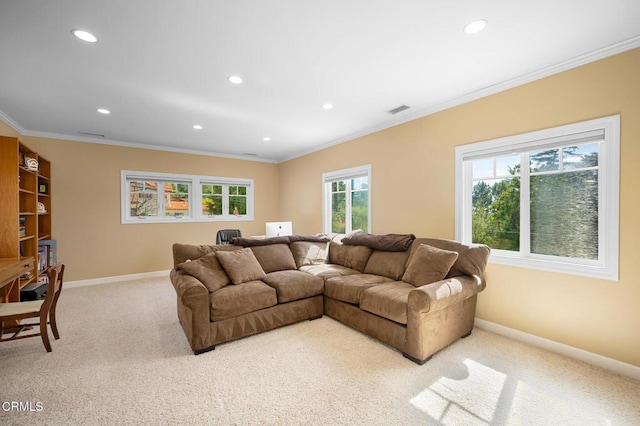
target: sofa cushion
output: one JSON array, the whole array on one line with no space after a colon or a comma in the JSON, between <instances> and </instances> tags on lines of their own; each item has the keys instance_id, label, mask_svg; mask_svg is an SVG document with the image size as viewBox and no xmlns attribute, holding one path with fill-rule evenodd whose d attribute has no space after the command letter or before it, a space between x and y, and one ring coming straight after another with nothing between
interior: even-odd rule
<instances>
[{"instance_id":1,"label":"sofa cushion","mask_svg":"<svg viewBox=\"0 0 640 426\"><path fill-rule=\"evenodd\" d=\"M289 247L292 253L297 268L308 265L320 264L325 263L328 257L329 240L321 242L303 241L298 241L290 243Z\"/></svg>"},{"instance_id":2,"label":"sofa cushion","mask_svg":"<svg viewBox=\"0 0 640 426\"><path fill-rule=\"evenodd\" d=\"M363 246L344 245L331 240L329 250L329 263L340 265L349 268L354 269L362 273L364 270L372 251L370 248Z\"/></svg>"},{"instance_id":3,"label":"sofa cushion","mask_svg":"<svg viewBox=\"0 0 640 426\"><path fill-rule=\"evenodd\" d=\"M250 281L236 286L227 286L209 295L211 320L217 321L238 316L270 307L277 304L276 290L268 285L261 281Z\"/></svg>"},{"instance_id":4,"label":"sofa cushion","mask_svg":"<svg viewBox=\"0 0 640 426\"><path fill-rule=\"evenodd\" d=\"M230 283L230 279L217 259L215 251L192 261L188 261L181 263L176 266L176 270L180 270L196 278L204 284L210 292L216 291Z\"/></svg>"},{"instance_id":5,"label":"sofa cushion","mask_svg":"<svg viewBox=\"0 0 640 426\"><path fill-rule=\"evenodd\" d=\"M360 308L364 310L402 324L407 324L407 308L409 293L416 288L413 285L400 281L385 283L363 290L360 296Z\"/></svg>"},{"instance_id":6,"label":"sofa cushion","mask_svg":"<svg viewBox=\"0 0 640 426\"><path fill-rule=\"evenodd\" d=\"M324 282L322 278L303 272L295 270L286 270L268 273L263 281L276 290L278 303L283 303L306 298L323 294Z\"/></svg>"},{"instance_id":7,"label":"sofa cushion","mask_svg":"<svg viewBox=\"0 0 640 426\"><path fill-rule=\"evenodd\" d=\"M292 253L287 244L271 244L273 245L253 246L250 249L253 253L260 264L265 273L267 273L284 270L296 270L297 268Z\"/></svg>"},{"instance_id":8,"label":"sofa cushion","mask_svg":"<svg viewBox=\"0 0 640 426\"><path fill-rule=\"evenodd\" d=\"M240 249L236 246L224 245L199 245L175 243L172 248L174 261L174 269L179 264L189 260L195 260L207 254L218 251L230 251Z\"/></svg>"},{"instance_id":9,"label":"sofa cushion","mask_svg":"<svg viewBox=\"0 0 640 426\"><path fill-rule=\"evenodd\" d=\"M431 238L419 238L415 240L411 249L412 253L421 244L426 244L446 250L459 252L459 256L449 272L447 278L463 275L481 275L484 271L487 265L490 252L490 248L485 245L476 245L470 246L456 241Z\"/></svg>"},{"instance_id":10,"label":"sofa cushion","mask_svg":"<svg viewBox=\"0 0 640 426\"><path fill-rule=\"evenodd\" d=\"M417 287L441 280L445 278L458 257L458 253L454 251L450 251L441 249L424 244L421 244L412 254L404 274L402 280L411 284Z\"/></svg>"},{"instance_id":11,"label":"sofa cushion","mask_svg":"<svg viewBox=\"0 0 640 426\"><path fill-rule=\"evenodd\" d=\"M369 258L364 271L365 274L381 275L397 281L401 279L405 271L405 266L409 256L409 251L392 252L386 251L374 250Z\"/></svg>"},{"instance_id":12,"label":"sofa cushion","mask_svg":"<svg viewBox=\"0 0 640 426\"><path fill-rule=\"evenodd\" d=\"M381 276L365 274L352 275L329 278L325 282L324 294L328 297L348 303L358 304L360 300L360 295L363 290L387 282L391 282L391 279Z\"/></svg>"},{"instance_id":13,"label":"sofa cushion","mask_svg":"<svg viewBox=\"0 0 640 426\"><path fill-rule=\"evenodd\" d=\"M235 285L255 280L261 280L266 274L253 253L250 248L246 248L233 251L221 251L217 253L217 258L220 263L231 280Z\"/></svg>"},{"instance_id":14,"label":"sofa cushion","mask_svg":"<svg viewBox=\"0 0 640 426\"><path fill-rule=\"evenodd\" d=\"M333 277L345 276L350 275L359 274L359 272L353 269L338 265L330 264L320 264L316 265L308 265L300 267L299 270L312 275L320 277L326 280L327 279Z\"/></svg>"}]
</instances>

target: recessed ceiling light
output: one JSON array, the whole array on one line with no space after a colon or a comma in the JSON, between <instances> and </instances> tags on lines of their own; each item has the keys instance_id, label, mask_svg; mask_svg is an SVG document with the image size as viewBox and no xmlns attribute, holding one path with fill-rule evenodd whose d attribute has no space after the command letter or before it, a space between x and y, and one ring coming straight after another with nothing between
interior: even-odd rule
<instances>
[{"instance_id":1,"label":"recessed ceiling light","mask_svg":"<svg viewBox=\"0 0 640 426\"><path fill-rule=\"evenodd\" d=\"M93 43L97 42L97 38L92 34L86 31L82 30L75 29L71 31L73 35L82 40L88 42Z\"/></svg>"},{"instance_id":2,"label":"recessed ceiling light","mask_svg":"<svg viewBox=\"0 0 640 426\"><path fill-rule=\"evenodd\" d=\"M464 28L464 32L468 34L476 34L482 31L486 28L487 24L487 21L483 19L479 19L471 22L467 24Z\"/></svg>"},{"instance_id":3,"label":"recessed ceiling light","mask_svg":"<svg viewBox=\"0 0 640 426\"><path fill-rule=\"evenodd\" d=\"M231 83L236 84L240 84L244 81L243 80L240 76L235 75L231 75L233 76L228 77L228 79Z\"/></svg>"},{"instance_id":4,"label":"recessed ceiling light","mask_svg":"<svg viewBox=\"0 0 640 426\"><path fill-rule=\"evenodd\" d=\"M269 137L263 137L263 141L267 142L271 140L271 138Z\"/></svg>"},{"instance_id":5,"label":"recessed ceiling light","mask_svg":"<svg viewBox=\"0 0 640 426\"><path fill-rule=\"evenodd\" d=\"M199 125L195 124L197 125L193 125L193 129L200 130L204 129L203 128L203 126Z\"/></svg>"},{"instance_id":6,"label":"recessed ceiling light","mask_svg":"<svg viewBox=\"0 0 640 426\"><path fill-rule=\"evenodd\" d=\"M322 108L326 110L329 110L333 108L333 105L329 103L326 103L322 105Z\"/></svg>"},{"instance_id":7,"label":"recessed ceiling light","mask_svg":"<svg viewBox=\"0 0 640 426\"><path fill-rule=\"evenodd\" d=\"M110 110L103 108L98 108L96 111L101 114L105 114L106 115L110 114Z\"/></svg>"}]
</instances>

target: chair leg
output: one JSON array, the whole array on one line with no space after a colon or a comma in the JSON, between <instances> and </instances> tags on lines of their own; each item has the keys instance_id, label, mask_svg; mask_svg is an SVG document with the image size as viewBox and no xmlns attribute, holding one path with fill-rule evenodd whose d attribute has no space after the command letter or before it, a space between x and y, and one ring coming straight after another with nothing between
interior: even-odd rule
<instances>
[{"instance_id":1,"label":"chair leg","mask_svg":"<svg viewBox=\"0 0 640 426\"><path fill-rule=\"evenodd\" d=\"M49 316L50 324L53 334L56 340L60 339L59 333L57 328L56 317L56 308L58 296L57 294L53 302L49 312Z\"/></svg>"},{"instance_id":2,"label":"chair leg","mask_svg":"<svg viewBox=\"0 0 640 426\"><path fill-rule=\"evenodd\" d=\"M47 322L47 314L46 310L42 313L41 311L40 320L40 334L44 345L48 353L52 351L51 345L49 340Z\"/></svg>"}]
</instances>

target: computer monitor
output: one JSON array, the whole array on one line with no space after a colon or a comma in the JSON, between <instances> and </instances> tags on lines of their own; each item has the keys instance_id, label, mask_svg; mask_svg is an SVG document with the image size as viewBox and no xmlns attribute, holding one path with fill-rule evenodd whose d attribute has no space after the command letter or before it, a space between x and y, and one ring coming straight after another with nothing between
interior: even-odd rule
<instances>
[{"instance_id":1,"label":"computer monitor","mask_svg":"<svg viewBox=\"0 0 640 426\"><path fill-rule=\"evenodd\" d=\"M293 234L292 225L292 221L286 222L266 222L265 228L266 232L266 238L272 237L279 236L288 236Z\"/></svg>"}]
</instances>

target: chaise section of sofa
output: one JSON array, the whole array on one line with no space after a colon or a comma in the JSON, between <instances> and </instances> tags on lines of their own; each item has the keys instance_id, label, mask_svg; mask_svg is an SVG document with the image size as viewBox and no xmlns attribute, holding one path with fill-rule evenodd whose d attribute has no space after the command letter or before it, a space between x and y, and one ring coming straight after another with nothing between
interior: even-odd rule
<instances>
[{"instance_id":1,"label":"chaise section of sofa","mask_svg":"<svg viewBox=\"0 0 640 426\"><path fill-rule=\"evenodd\" d=\"M414 238L408 244L405 236L397 236L398 245L390 244L387 235L384 248L394 247L395 251L381 250L376 242L375 236L368 234L358 238L358 244L371 244L372 248L361 273L337 277L331 277L325 280L324 313L333 318L381 341L401 351L405 357L419 364L423 364L435 353L457 340L470 334L473 328L478 293L487 286L482 276L487 263L490 250L486 245L471 246L448 240L424 238ZM341 243L350 239L345 234L333 237L330 250L337 246L343 251L355 250L353 245ZM342 253L345 258L353 259L355 252L351 254ZM334 256L333 261L342 262Z\"/></svg>"}]
</instances>

